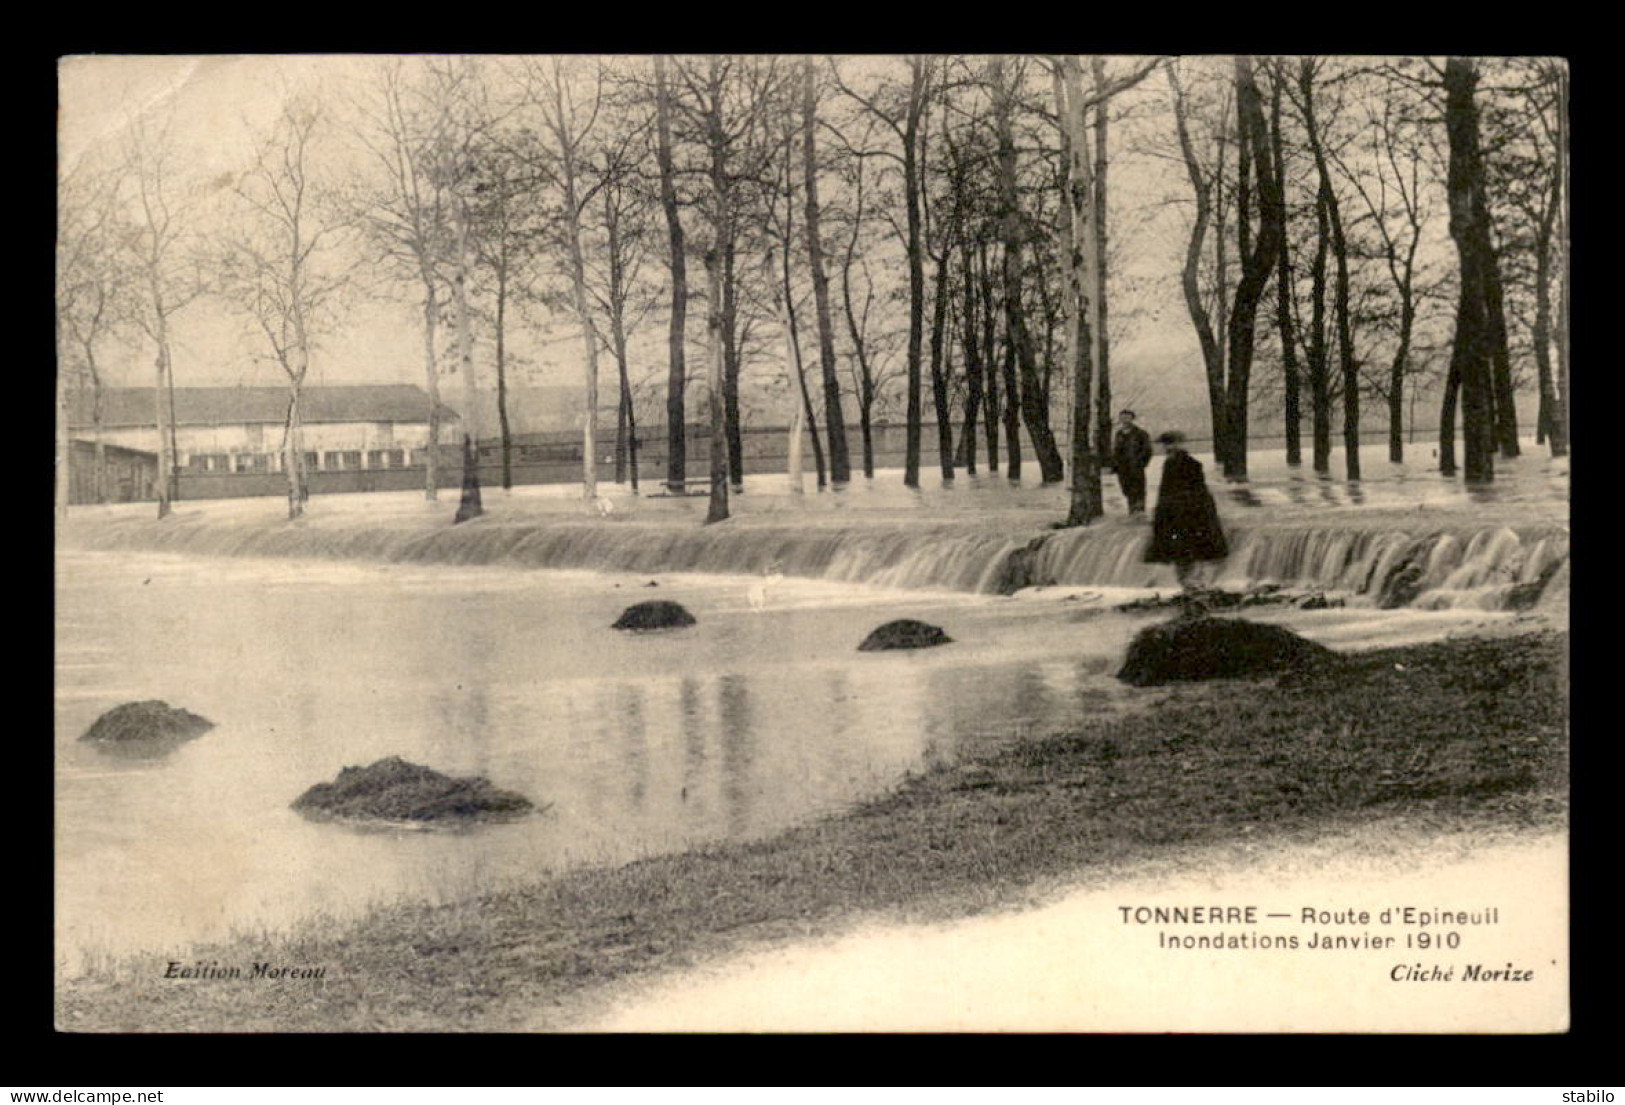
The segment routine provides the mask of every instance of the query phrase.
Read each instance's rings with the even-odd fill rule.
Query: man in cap
[[[1125,409],[1119,413],[1119,424],[1113,439],[1111,454],[1112,464],[1128,504],[1130,514],[1143,514],[1145,510],[1146,492],[1145,470],[1152,456],[1152,442],[1147,432],[1135,424],[1135,411]]]

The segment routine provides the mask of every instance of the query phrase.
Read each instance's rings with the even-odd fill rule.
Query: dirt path
[[[1207,848],[1182,860],[1063,890],[1039,908],[942,924],[870,926],[821,940],[728,958],[689,973],[602,994],[571,1028],[580,1031],[814,1031],[1454,1031],[1551,1032],[1566,1028],[1568,993],[1566,836],[1558,834],[1429,834],[1414,826],[1373,826],[1307,844]],[[1498,907],[1497,923],[1438,925],[1431,932],[1460,931],[1456,950],[1406,950],[1406,935],[1421,932],[1416,924],[1380,924],[1380,910],[1407,906],[1479,915]],[[1125,922],[1120,906],[1258,906],[1255,924],[1137,924]],[[1159,933],[1298,936],[1298,949],[1201,950],[1159,948]],[[1395,937],[1394,947],[1320,949],[1307,946],[1314,935]],[[1303,924],[1303,908],[1369,911],[1369,923]],[[1467,981],[1469,965],[1502,971],[1508,965],[1534,973],[1527,981]],[[1391,977],[1415,965],[1451,969],[1451,980],[1422,982]],[[1265,919],[1266,912],[1290,913],[1290,919]]]

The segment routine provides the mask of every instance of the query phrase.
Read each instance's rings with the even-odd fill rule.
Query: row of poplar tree
[[[1467,480],[1493,479],[1495,453],[1517,455],[1516,391],[1539,389],[1538,438],[1567,451],[1567,69],[1549,59],[969,56],[428,58],[369,59],[334,82],[290,87],[245,168],[206,182],[187,177],[187,153],[156,118],[142,117],[61,175],[58,246],[59,433],[65,442],[68,379],[84,379],[99,428],[105,343],[124,331],[153,351],[161,517],[174,490],[173,316],[209,298],[244,317],[289,384],[284,460],[292,516],[308,499],[299,399],[313,359],[360,299],[416,304],[433,442],[439,440],[440,378],[455,371],[464,384],[465,458],[480,439],[476,377],[494,380],[504,485],[513,477],[508,401],[516,326],[582,351],[584,494],[596,498],[600,357],[616,371],[615,479],[638,481],[636,393],[652,384],[664,391],[665,485],[683,490],[697,381],[704,381],[712,521],[743,483],[743,380],[765,380],[791,430],[793,474],[806,436],[819,486],[852,479],[848,421],[856,420],[862,475],[874,475],[877,418],[900,407],[906,429],[904,482],[919,485],[930,409],[941,478],[986,467],[1018,478],[1029,446],[1045,483],[1071,478],[1071,524],[1097,517],[1112,408],[1111,340],[1145,319],[1145,268],[1121,265],[1135,235],[1177,206],[1184,264],[1171,272],[1201,350],[1216,457],[1226,477],[1246,478],[1249,418],[1258,402],[1280,403],[1289,462],[1330,472],[1334,416],[1341,413],[1345,475],[1360,478],[1361,397],[1383,403],[1392,461],[1403,459],[1406,406],[1427,386],[1440,393],[1440,467],[1454,473],[1458,423]],[[666,363],[639,371],[635,340],[664,326]],[[1164,166],[1184,185],[1146,196],[1145,165]],[[1107,187],[1118,155],[1138,166],[1124,195]],[[428,449],[427,495],[443,482],[437,450]]]

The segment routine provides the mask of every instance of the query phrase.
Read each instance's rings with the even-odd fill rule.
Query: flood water
[[[541,875],[574,863],[619,861],[700,841],[757,836],[872,794],[933,757],[1109,705],[1127,689],[1100,677],[1120,641],[1010,603],[997,610],[972,598],[708,577],[647,577],[196,558],[158,554],[64,553],[58,591],[57,827],[60,943],[69,964],[85,949],[149,949],[183,957],[192,941],[324,913],[349,915],[368,902],[405,895],[434,901]],[[361,831],[303,820],[287,806],[309,785],[391,754],[455,775],[479,774],[551,807],[537,817],[460,832]],[[155,697],[217,722],[208,734],[154,760],[123,759],[77,740],[100,713],[124,701]],[[960,639],[955,645],[917,653],[857,654],[856,645],[881,619],[924,615]],[[700,619],[694,628],[631,635],[607,628],[627,604],[656,596],[682,600]]]
[[[69,973],[109,953],[188,961],[200,942],[323,918],[351,919],[374,901],[444,901],[539,878],[578,864],[614,863],[705,842],[761,837],[884,792],[908,772],[1164,694],[1125,687],[1110,676],[1143,618],[1110,613],[1110,605],[1148,592],[1105,586],[1042,589],[1010,597],[942,590],[902,590],[843,580],[717,573],[679,575],[547,570],[518,566],[66,548],[59,551],[57,576],[56,807],[58,969]],[[309,823],[288,807],[309,786],[390,755],[455,775],[481,775],[548,808],[514,822],[448,832]],[[1338,648],[1429,638],[1508,615],[1478,610],[1259,610],[1257,618],[1279,621]],[[216,722],[205,736],[149,760],[114,755],[77,739],[108,708],[158,698]],[[856,646],[876,624],[904,616],[943,626],[955,643],[921,652],[857,653]],[[628,604],[654,598],[680,600],[699,620],[685,630],[630,635],[607,628]],[[408,509],[393,497],[345,496],[312,504],[315,515],[342,508],[359,519]],[[1532,466],[1522,488],[1556,517],[1560,474]],[[277,509],[260,503],[181,506],[216,518]],[[740,498],[771,514],[770,499]],[[1292,497],[1264,483],[1264,499]]]

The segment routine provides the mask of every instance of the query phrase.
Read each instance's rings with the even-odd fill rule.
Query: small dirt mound
[[[951,643],[952,639],[941,628],[911,619],[900,619],[878,626],[858,647],[859,651],[926,648]]]
[[[171,707],[161,700],[148,700],[123,704],[105,713],[82,735],[81,740],[105,743],[146,742],[173,742],[193,739],[213,728],[215,723],[184,709]]]
[[[663,600],[655,600],[636,604],[626,609],[611,628],[630,630],[651,630],[696,625],[696,619],[679,603]]]
[[[1286,605],[1294,602],[1294,597],[1277,584],[1262,584],[1243,592],[1222,590],[1217,588],[1202,588],[1177,592],[1167,596],[1158,594],[1114,606],[1115,611],[1131,613],[1165,610],[1176,610],[1189,614],[1200,614],[1220,610],[1271,605]]]
[[[1181,618],[1146,628],[1134,637],[1117,678],[1136,686],[1269,674],[1338,662],[1339,656],[1330,650],[1283,628],[1236,619],[1199,616]]]
[[[313,819],[448,822],[506,819],[532,810],[532,802],[518,794],[497,788],[486,779],[450,777],[394,756],[365,767],[344,767],[333,783],[317,783],[293,802],[291,808]]]

